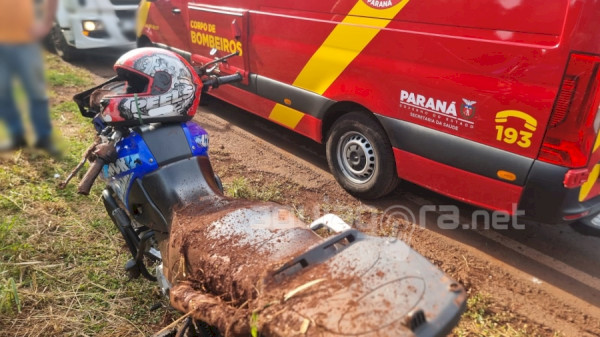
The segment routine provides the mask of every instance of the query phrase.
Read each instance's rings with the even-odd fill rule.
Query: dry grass
[[[170,321],[173,312],[163,309],[151,312],[149,307],[162,301],[153,283],[143,280],[129,280],[123,268],[128,256],[118,232],[107,216],[99,197],[101,190],[99,183],[88,197],[77,196],[74,183],[64,190],[57,189],[57,183],[76,165],[82,152],[93,139],[94,131],[88,120],[82,118],[70,98],[74,93],[88,87],[94,81],[88,73],[65,64],[52,55],[47,55],[47,61],[54,126],[64,147],[64,157],[59,161],[29,149],[0,156],[0,336],[141,336],[149,334]]]

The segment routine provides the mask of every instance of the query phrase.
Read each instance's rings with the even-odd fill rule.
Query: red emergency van
[[[600,3],[590,0],[341,0],[337,1],[319,0],[289,1],[271,0],[146,0],[141,3],[138,18],[138,44],[160,46],[177,51],[197,66],[233,52],[240,53],[220,68],[223,74],[242,72],[245,82],[213,92],[217,97],[325,144],[330,168],[339,183],[352,194],[364,198],[378,198],[395,189],[399,177],[463,201],[489,209],[512,213],[522,209],[527,217],[549,223],[568,222],[600,212],[600,149],[599,79],[600,51]]]

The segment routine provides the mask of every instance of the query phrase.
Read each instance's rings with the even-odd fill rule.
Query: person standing
[[[36,0],[0,0],[0,117],[5,123],[9,132],[9,141],[0,146],[0,150],[15,150],[27,145],[23,123],[13,96],[13,81],[15,77],[19,79],[25,91],[27,97],[32,125],[36,135],[35,147],[42,149],[53,155],[57,155],[58,151],[51,138],[52,129],[47,96],[41,47],[39,42],[50,30],[54,22],[58,0],[44,0],[43,16],[39,19],[35,14]]]

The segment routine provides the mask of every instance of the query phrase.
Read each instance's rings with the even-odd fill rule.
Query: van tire
[[[63,34],[59,25],[56,22],[50,33],[51,40],[53,48],[57,55],[63,60],[68,62],[77,60],[81,56],[78,50],[68,44]]]
[[[351,194],[361,199],[376,199],[384,196],[392,192],[399,182],[396,169],[394,156],[391,145],[383,129],[373,117],[360,112],[351,112],[342,116],[334,122],[327,138],[326,149],[326,154],[330,170],[340,185]]]

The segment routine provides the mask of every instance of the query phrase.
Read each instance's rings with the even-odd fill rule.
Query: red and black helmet
[[[128,52],[120,57],[115,63],[114,68],[118,77],[112,81],[107,93],[103,93],[100,104],[102,107],[100,113],[103,120],[108,124],[114,124],[126,126],[138,125],[144,123],[186,121],[193,117],[197,109],[200,98],[199,91],[202,85],[200,79],[191,65],[179,55],[173,52],[157,48],[139,48]]]

